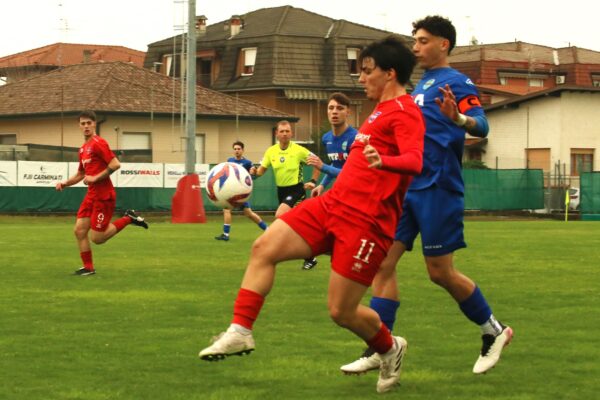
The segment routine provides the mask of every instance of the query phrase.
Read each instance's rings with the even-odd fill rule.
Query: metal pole
[[[187,146],[185,171],[187,175],[195,173],[195,168],[196,154],[195,149],[196,115],[196,37],[195,28],[196,0],[188,0],[188,24],[187,47],[187,65],[186,72],[187,94],[186,117]]]

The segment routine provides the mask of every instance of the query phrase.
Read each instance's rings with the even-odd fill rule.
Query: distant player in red
[[[76,275],[85,276],[95,274],[90,243],[90,240],[98,245],[104,243],[131,223],[148,229],[147,223],[132,210],[127,210],[124,216],[110,223],[116,204],[116,194],[110,176],[115,171],[120,168],[120,163],[105,140],[96,134],[96,114],[92,111],[83,111],[79,117],[79,126],[84,136],[85,142],[79,150],[79,167],[77,173],[66,180],[56,184],[56,190],[61,191],[66,187],[76,184],[82,180],[89,187],[78,211],[74,231],[78,244],[83,266],[75,272]]]
[[[395,386],[399,379],[401,362],[407,345],[402,337],[393,337],[374,311],[360,304],[361,299],[372,281],[393,240],[395,228],[400,216],[403,198],[413,176],[421,171],[423,154],[424,124],[421,112],[405,89],[416,62],[414,55],[399,37],[391,36],[371,44],[362,50],[359,61],[361,68],[359,82],[364,85],[367,97],[379,103],[360,128],[345,164],[331,190],[323,195],[306,200],[298,206],[284,214],[254,243],[249,263],[234,305],[234,315],[231,326],[209,347],[199,353],[200,358],[210,361],[218,360],[231,355],[249,353],[255,349],[252,327],[273,284],[276,264],[285,260],[306,258],[325,253],[331,252],[332,269],[329,282],[328,305],[331,318],[340,326],[347,328],[375,348],[381,357],[380,371],[377,392],[386,392]]]

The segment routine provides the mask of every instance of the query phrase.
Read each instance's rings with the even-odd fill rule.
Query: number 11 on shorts
[[[352,257],[359,260],[367,264],[369,263],[369,258],[375,246],[375,242],[370,242],[365,239],[360,239],[361,243],[361,245],[357,253]]]

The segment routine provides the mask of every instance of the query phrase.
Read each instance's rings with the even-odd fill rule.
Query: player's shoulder
[[[230,162],[237,162],[236,158],[234,157],[230,157],[225,161]]]

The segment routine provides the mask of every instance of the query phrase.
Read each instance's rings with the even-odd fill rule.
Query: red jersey
[[[402,203],[413,175],[420,173],[422,166],[425,127],[420,109],[408,94],[379,103],[361,127],[352,146],[347,160],[331,190],[325,194],[325,203],[329,212],[343,216],[352,220],[359,219],[374,225],[386,236],[393,238],[398,221],[402,211]],[[382,169],[368,168],[369,163],[363,153],[366,141],[378,151],[382,159]]]
[[[105,170],[112,159],[116,156],[111,150],[107,142],[99,136],[93,135],[91,139],[82,145],[79,151],[79,171],[83,171],[86,176],[93,176],[98,174]],[[114,196],[115,192],[111,179],[109,177],[96,183],[88,185],[88,195],[101,200],[107,199]]]

